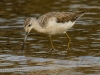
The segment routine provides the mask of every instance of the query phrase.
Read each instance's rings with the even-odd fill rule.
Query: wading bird
[[[53,50],[54,50],[54,47],[52,41],[51,36],[57,34],[66,34],[66,35],[68,39],[68,43],[67,46],[68,44],[68,49],[70,49],[70,44],[71,40],[67,33],[68,28],[69,29],[75,24],[76,20],[82,16],[84,12],[82,11],[78,11],[74,12],[50,12],[43,15],[38,18],[39,19],[33,18],[26,18],[26,19],[24,23],[24,28],[26,33],[25,34],[24,42],[23,43],[22,50],[23,50],[25,42],[27,38],[27,36],[32,29],[36,30],[37,32],[42,33],[48,34],[50,38],[50,42]]]

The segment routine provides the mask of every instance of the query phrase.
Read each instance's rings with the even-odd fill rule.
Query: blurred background
[[[0,69],[15,68],[22,68],[23,66],[23,65],[28,67],[30,66],[26,61],[27,59],[27,61],[31,58],[43,58],[50,59],[48,58],[55,59],[63,61],[61,60],[69,60],[69,61],[77,58],[77,60],[77,61],[81,61],[79,60],[78,59],[83,59],[90,58],[92,62],[93,61],[98,61],[99,65],[98,67],[86,67],[88,68],[81,67],[83,68],[78,67],[76,67],[80,69],[75,69],[75,71],[70,71],[77,74],[75,75],[79,75],[75,72],[80,72],[80,75],[83,75],[83,73],[86,75],[95,75],[100,74],[100,50],[100,0],[0,0]],[[52,52],[51,51],[51,47],[48,36],[44,34],[38,33],[36,31],[32,30],[29,35],[24,49],[24,53],[20,53],[20,52],[24,38],[24,32],[23,23],[26,17],[35,17],[37,18],[42,15],[48,12],[52,12],[53,11],[73,11],[71,12],[78,11],[85,11],[84,17],[83,15],[69,31],[68,29],[68,33],[71,38],[71,50],[69,51],[67,51],[67,43],[68,41],[65,35],[56,35],[52,37],[54,46],[55,46],[56,50]],[[24,63],[19,64],[22,59]],[[96,57],[99,60],[95,60]],[[26,60],[24,62],[23,58],[24,59]],[[31,66],[35,66],[37,65],[33,65]],[[42,62],[42,61],[43,60],[39,61]],[[28,57],[30,58],[25,58]]]

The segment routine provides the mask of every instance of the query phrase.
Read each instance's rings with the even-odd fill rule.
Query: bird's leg
[[[48,37],[50,37],[50,41],[52,48],[53,51],[54,49],[54,48],[51,36]]]
[[[68,51],[70,48],[70,44],[71,40],[66,31],[66,35],[68,39]]]

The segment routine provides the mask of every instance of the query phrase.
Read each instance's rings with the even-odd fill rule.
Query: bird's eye
[[[32,24],[27,25],[30,27],[31,25]]]

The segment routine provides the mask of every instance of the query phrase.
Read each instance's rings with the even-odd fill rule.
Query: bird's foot
[[[55,48],[52,48],[52,50],[55,50]]]
[[[54,52],[58,50],[54,48],[53,48],[49,49],[52,51],[50,52]]]
[[[67,50],[70,50],[72,48],[68,47]]]

